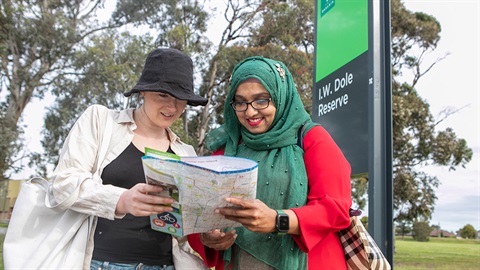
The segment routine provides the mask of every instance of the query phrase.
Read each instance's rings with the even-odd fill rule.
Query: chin
[[[264,128],[253,128],[249,126],[248,129],[246,126],[246,128],[250,133],[255,134],[261,134],[266,132],[268,130]]]

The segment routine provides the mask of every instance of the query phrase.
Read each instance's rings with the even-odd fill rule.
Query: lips
[[[249,118],[251,119],[247,119],[247,123],[251,126],[256,126],[260,124],[263,120],[263,118]]]
[[[160,113],[164,116],[170,118],[174,116],[173,114]]]

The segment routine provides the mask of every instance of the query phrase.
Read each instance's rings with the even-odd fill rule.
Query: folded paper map
[[[258,164],[251,160],[243,158],[223,156],[182,157],[146,148],[146,156],[142,157],[146,180],[147,184],[160,185],[165,189],[160,195],[174,198],[175,202],[171,205],[174,211],[150,216],[152,229],[180,237],[190,234],[204,232],[216,229],[241,226],[240,223],[225,219],[222,215],[214,213],[215,208],[231,206],[223,198],[230,197],[249,199],[255,199],[256,195],[257,177]]]

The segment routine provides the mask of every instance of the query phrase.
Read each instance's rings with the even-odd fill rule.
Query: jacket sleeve
[[[78,198],[71,207],[72,210],[83,213],[110,219],[114,219],[115,208],[119,198],[126,189],[109,185],[103,185],[99,175],[94,173],[98,167],[97,163],[103,162],[97,160],[98,152],[101,146],[105,117],[109,110],[105,106],[93,105],[86,109],[76,122],[70,131],[61,150],[59,160],[52,177],[52,191],[57,202],[62,201],[69,197],[78,185],[81,185],[80,193]]]
[[[323,127],[319,126],[314,126],[305,136],[303,141],[304,149],[304,159],[308,180],[309,191],[307,198],[307,203],[305,206],[293,209],[298,219],[300,230],[300,235],[294,235],[293,238],[299,246],[304,252],[308,252],[317,245],[321,243],[329,234],[348,227],[350,223],[349,212],[351,205],[351,185],[350,178],[351,170],[350,165],[339,148],[331,137]]]

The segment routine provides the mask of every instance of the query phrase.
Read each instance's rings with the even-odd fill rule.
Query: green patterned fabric
[[[233,99],[237,88],[240,83],[249,78],[257,78],[271,95],[272,101],[276,109],[276,114],[270,130],[261,134],[252,134],[240,124],[232,107],[226,105],[224,112],[225,124],[209,133],[206,140],[207,148],[213,151],[223,148],[226,155],[249,158],[259,163],[258,175],[257,198],[264,202],[272,209],[285,209],[296,208],[306,204],[308,183],[303,158],[303,149],[297,145],[298,129],[305,123],[311,124],[311,118],[305,110],[290,73],[282,62],[256,56],[245,59],[234,68],[231,81],[230,91],[224,104],[229,104]],[[278,269],[290,270],[295,269],[307,269],[307,255],[300,250],[290,235],[258,234],[241,227],[236,229],[238,235],[235,244],[261,261]],[[231,251],[226,251],[223,256],[227,264],[230,260]]]

